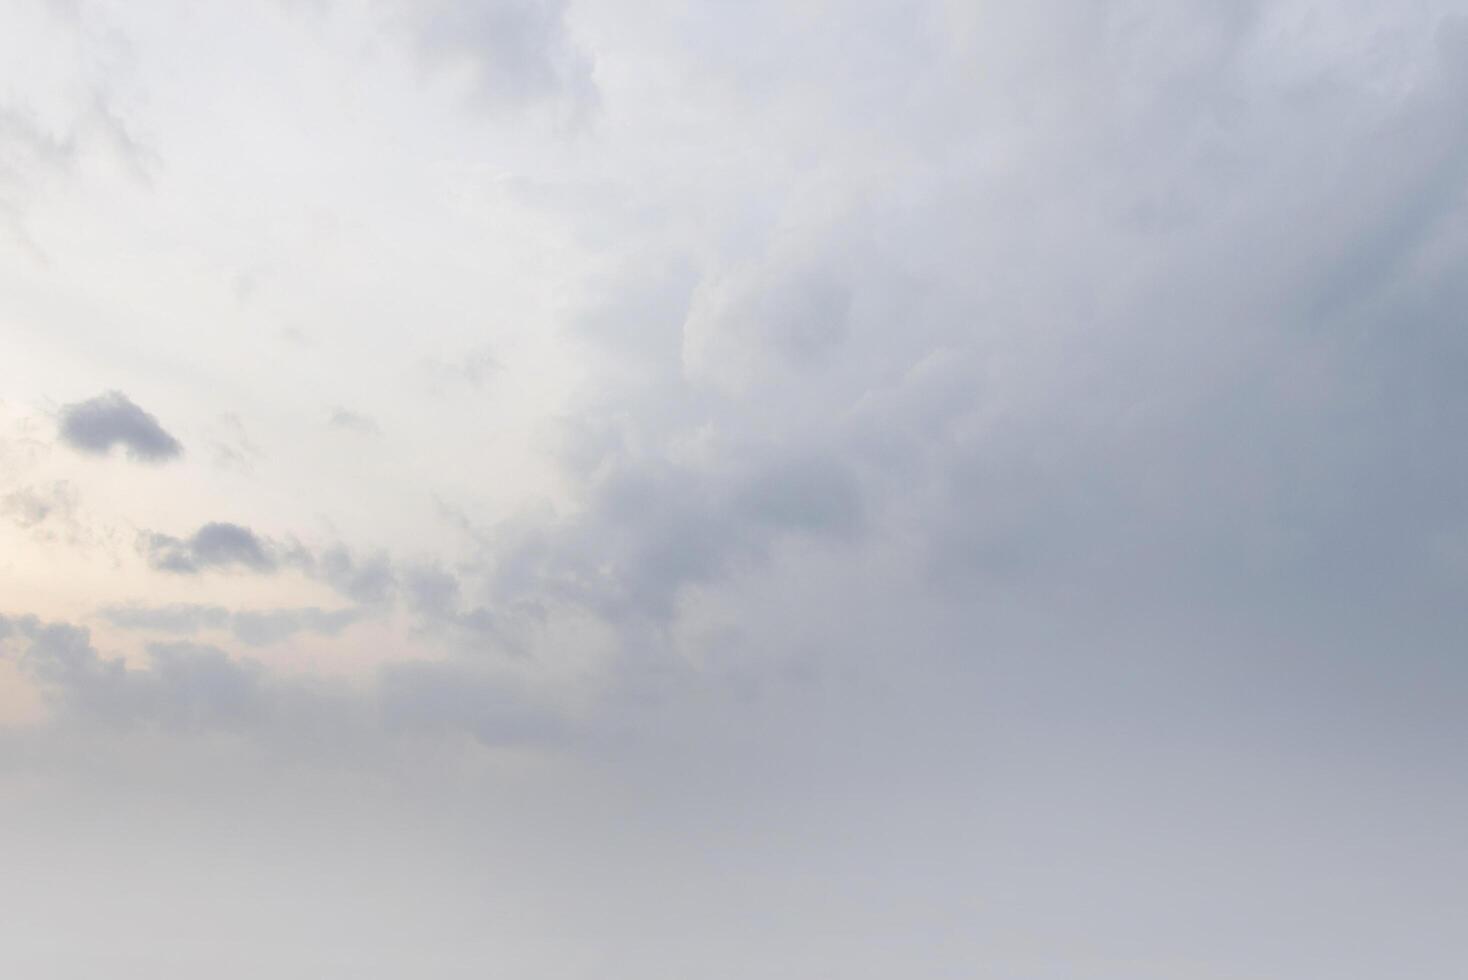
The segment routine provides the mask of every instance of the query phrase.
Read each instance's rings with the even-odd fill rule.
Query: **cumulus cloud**
[[[88,400],[63,406],[60,413],[60,437],[65,444],[81,452],[96,455],[105,455],[117,446],[122,446],[130,458],[143,462],[156,463],[179,457],[183,451],[182,445],[162,427],[157,418],[142,409],[120,392],[113,391]]]

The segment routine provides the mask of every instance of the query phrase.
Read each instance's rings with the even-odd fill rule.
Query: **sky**
[[[1301,980],[1458,980],[1468,972],[1468,448],[1468,5],[1456,1],[823,0],[263,0],[257,3],[0,0],[0,974],[41,980],[520,978],[527,980]]]

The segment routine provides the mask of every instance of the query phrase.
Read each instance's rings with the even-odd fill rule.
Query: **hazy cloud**
[[[263,645],[277,642],[303,632],[332,636],[363,617],[363,611],[356,608],[329,610],[313,607],[266,609],[244,609],[233,612],[221,606],[186,604],[150,606],[135,603],[104,608],[100,614],[109,624],[123,629],[192,635],[208,630],[227,631],[237,639],[250,645]]]
[[[173,604],[161,606],[135,604],[112,606],[101,610],[102,617],[113,626],[131,630],[144,630],[191,635],[206,629],[223,629],[230,621],[230,610],[219,606],[188,604]]]
[[[442,392],[446,389],[465,388],[476,392],[483,391],[503,369],[501,362],[491,349],[482,346],[455,356],[429,358],[423,362],[424,377],[435,392]]]
[[[427,67],[459,84],[473,105],[495,111],[549,103],[566,123],[577,124],[595,108],[597,97],[589,57],[573,43],[566,26],[564,0],[435,0],[425,3],[397,4],[393,33],[405,26],[418,56]]]
[[[378,424],[372,419],[364,415],[341,408],[335,408],[328,418],[328,425],[339,430],[359,435],[372,436],[381,435],[381,430]]]
[[[324,610],[313,606],[289,609],[261,610],[243,610],[235,613],[229,623],[235,637],[248,644],[261,645],[276,642],[302,632],[311,632],[328,636],[335,635],[362,617],[361,610],[354,609]]]

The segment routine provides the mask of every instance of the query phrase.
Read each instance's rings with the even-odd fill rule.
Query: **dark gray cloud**
[[[60,413],[60,437],[64,443],[81,452],[100,455],[107,453],[117,446],[123,446],[129,457],[139,461],[154,463],[177,458],[183,453],[183,446],[166,431],[155,417],[135,404],[121,392],[113,391],[88,400],[63,406]]]
[[[259,573],[269,573],[276,570],[279,563],[272,544],[247,527],[225,522],[212,522],[204,525],[186,540],[147,531],[139,538],[139,545],[153,567],[161,571],[190,575],[211,569],[241,569]]]

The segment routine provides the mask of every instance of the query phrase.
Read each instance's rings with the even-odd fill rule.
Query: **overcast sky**
[[[276,0],[247,3],[0,0],[0,974],[31,980],[375,980],[503,977],[518,980],[1462,980],[1468,963],[1468,5],[1458,1],[1042,0]]]

